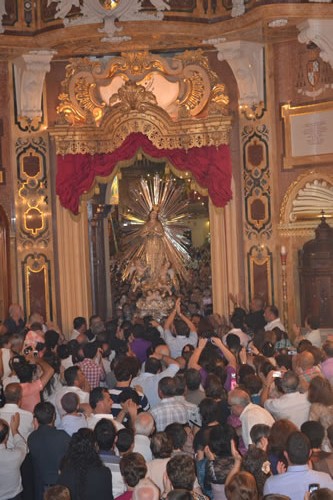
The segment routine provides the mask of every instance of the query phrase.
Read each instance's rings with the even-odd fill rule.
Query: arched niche
[[[332,226],[333,216],[333,177],[327,169],[319,169],[315,168],[300,174],[289,187],[285,194],[280,208],[279,239],[281,245],[285,246],[287,254],[286,259],[285,286],[287,291],[288,313],[290,326],[295,322],[301,322],[300,286],[299,269],[299,253],[305,242],[314,238],[315,231],[320,221],[323,209],[328,223]]]
[[[55,150],[57,154],[57,219],[62,222],[57,225],[57,232],[65,232],[57,239],[63,243],[58,246],[58,256],[61,268],[66,277],[62,278],[60,298],[66,303],[62,307],[62,323],[70,328],[70,323],[74,315],[83,315],[82,307],[92,302],[86,285],[80,292],[83,296],[75,305],[73,293],[66,299],[68,287],[74,286],[77,275],[88,269],[89,251],[72,248],[66,239],[72,229],[78,240],[87,242],[86,209],[85,200],[93,190],[96,179],[111,179],[117,171],[119,161],[130,160],[142,146],[143,152],[156,158],[165,158],[175,169],[183,171],[188,170],[201,188],[207,189],[211,200],[210,217],[216,243],[212,261],[213,280],[220,281],[235,268],[234,254],[226,248],[230,243],[230,237],[226,237],[226,227],[234,221],[235,204],[222,208],[231,197],[231,169],[229,145],[231,119],[228,115],[228,100],[224,87],[210,69],[207,60],[200,50],[176,56],[173,61],[166,63],[162,57],[145,53],[123,54],[121,58],[114,58],[102,68],[98,68],[98,63],[87,59],[74,61],[68,66],[58,109],[59,123],[49,131],[55,142]],[[150,81],[149,75],[164,74],[164,82],[178,82],[179,96],[163,110],[152,86],[143,84]],[[238,285],[233,278],[229,288],[213,284],[213,296],[215,313],[228,313],[228,293],[238,291]],[[113,81],[119,75],[124,80],[114,94],[109,95],[103,100],[97,90],[99,81],[105,83],[108,78]],[[103,169],[104,164],[98,163],[103,155],[109,167],[112,160],[112,168]],[[113,157],[122,148],[126,155]],[[141,133],[141,140],[132,145]],[[85,282],[90,283],[90,276]]]
[[[291,236],[300,236],[311,235],[318,224],[323,212],[328,220],[333,219],[333,175],[321,170],[312,170],[299,176],[290,186],[283,199],[280,212],[280,221],[279,228],[282,235]]]

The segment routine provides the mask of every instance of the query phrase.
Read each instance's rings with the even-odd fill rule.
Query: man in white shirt
[[[307,397],[307,393],[300,393],[298,390],[299,382],[299,378],[297,374],[290,370],[283,374],[280,384],[283,393],[280,397],[273,399],[268,397],[271,387],[274,382],[273,372],[271,371],[266,378],[266,382],[263,387],[261,395],[261,402],[264,406],[272,415],[276,420],[285,419],[289,420],[295,424],[299,429],[304,422],[308,420],[310,407],[310,403]]]
[[[250,432],[252,427],[256,424],[265,424],[270,427],[274,424],[274,419],[268,411],[260,406],[252,403],[249,394],[243,390],[237,388],[229,392],[228,397],[228,403],[231,408],[231,413],[240,418],[242,425],[242,436],[246,449],[252,442]]]
[[[63,408],[61,404],[61,400],[64,395],[69,392],[73,392],[78,395],[80,403],[80,407],[84,406],[89,404],[89,396],[90,388],[85,376],[81,370],[78,366],[73,366],[65,369],[64,375],[65,381],[67,385],[62,387],[56,391],[55,396],[55,404],[57,415],[56,427],[60,426],[60,420],[66,413]]]
[[[6,403],[3,408],[0,409],[0,418],[6,421],[9,425],[11,421],[12,416],[18,413],[20,416],[19,422],[20,421],[18,430],[20,434],[24,439],[26,441],[28,437],[34,429],[33,422],[33,415],[31,412],[21,409],[20,406],[22,398],[22,389],[19,383],[11,383],[6,386],[6,388],[4,392]],[[13,448],[14,446],[13,436],[10,430],[7,445],[8,448]]]
[[[120,422],[120,418],[123,418],[125,411],[121,409],[119,420],[115,419],[111,413],[112,406],[113,402],[109,393],[107,389],[102,387],[95,387],[91,392],[89,398],[89,403],[92,410],[91,415],[87,419],[87,423],[89,428],[93,430],[98,422],[102,419],[106,419],[111,420],[115,427],[117,431],[125,427]]]
[[[196,348],[198,342],[198,338],[195,326],[190,319],[181,312],[181,302],[179,298],[176,301],[174,309],[171,312],[164,325],[164,331],[162,336],[169,347],[170,348],[171,356],[175,359],[180,356],[185,345],[189,344]]]
[[[153,418],[150,413],[146,412],[142,412],[137,415],[134,424],[135,435],[134,440],[134,447],[133,452],[141,453],[147,462],[153,459],[152,452],[150,446],[150,437],[154,431],[155,427],[155,423]]]
[[[301,327],[296,325],[293,326],[293,330],[296,335],[294,342],[297,346],[301,341],[305,339],[309,341],[316,347],[321,348],[322,345],[320,329],[319,330],[320,323],[318,318],[314,316],[307,316],[305,319],[305,333],[302,333]]]
[[[270,305],[265,308],[264,315],[265,319],[268,323],[264,326],[265,331],[271,331],[276,327],[283,331],[284,332],[286,331],[284,326],[279,316],[279,312],[277,307],[272,305]]]
[[[134,378],[131,383],[131,387],[139,386],[141,387],[150,404],[151,409],[161,402],[161,400],[158,394],[158,385],[160,380],[165,377],[174,377],[179,370],[179,364],[177,361],[170,357],[170,351],[168,346],[164,345],[156,346],[154,353],[145,361],[145,372]],[[163,371],[163,365],[167,367]]]
[[[87,322],[85,318],[83,317],[75,317],[73,321],[73,330],[71,334],[70,340],[74,340],[78,338],[81,335],[85,335],[87,330]]]
[[[20,415],[16,412],[11,418],[9,427],[6,421],[0,419],[0,500],[4,500],[13,499],[19,495],[22,491],[22,486],[20,468],[26,455],[27,449],[25,441],[21,436],[18,431],[20,423]],[[13,448],[8,448],[7,446],[9,435],[9,431],[11,431],[13,443]]]

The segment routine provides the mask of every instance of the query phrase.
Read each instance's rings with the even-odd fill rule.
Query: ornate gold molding
[[[193,147],[216,146],[229,143],[229,139],[231,127],[231,117],[216,114],[201,120],[195,120],[189,116],[176,122],[171,119],[167,112],[158,106],[152,93],[137,85],[132,82],[127,82],[112,99],[117,103],[107,109],[98,127],[94,123],[73,127],[59,125],[49,130],[56,139],[56,146],[57,154],[81,154],[88,153],[92,154],[108,152],[112,151],[120,146],[129,134],[139,132],[147,136],[152,143],[160,149],[170,149],[181,148],[187,150]]]
[[[227,114],[227,106],[229,102],[225,87],[219,83],[217,75],[209,67],[208,61],[201,50],[187,51],[183,54],[176,56],[171,60],[142,51],[123,54],[108,61],[93,61],[87,58],[71,60],[66,69],[66,78],[62,83],[63,91],[59,96],[60,104],[57,111],[61,118],[71,124],[84,123],[92,119],[98,124],[107,108],[114,104],[114,100],[105,103],[104,97],[108,95],[107,88],[110,92],[126,82],[131,81],[148,88],[152,86],[154,92],[158,93],[153,82],[154,78],[161,77],[168,83],[175,84],[178,89],[178,94],[171,113],[175,119],[187,113],[192,116],[198,116],[207,106],[210,115],[209,103],[213,102],[223,114]]]
[[[59,96],[60,103],[57,109],[59,116],[59,123],[49,131],[56,139],[57,154],[98,153],[112,151],[118,147],[130,133],[139,132],[147,136],[156,147],[168,149],[181,148],[186,150],[193,147],[228,144],[231,125],[231,118],[228,114],[229,99],[224,85],[218,82],[217,76],[209,67],[207,59],[200,50],[185,53],[175,57],[171,60],[144,52],[128,53],[105,62],[98,62],[87,59],[72,60],[66,69],[66,78],[62,85],[64,90]],[[172,86],[173,99],[165,105],[165,109],[158,103],[159,95],[156,89],[160,85]]]

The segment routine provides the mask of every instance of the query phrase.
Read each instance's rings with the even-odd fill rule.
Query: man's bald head
[[[241,389],[237,388],[229,392],[228,397],[228,403],[231,408],[231,412],[236,416],[240,416],[244,409],[251,401],[249,394],[245,391]]]
[[[155,484],[148,478],[143,478],[145,479],[141,479],[134,489],[133,494],[133,500],[158,500],[160,497],[159,490]]]
[[[303,371],[307,370],[313,367],[315,362],[314,357],[312,353],[308,351],[302,351],[304,352],[298,354],[297,359],[297,363]]]
[[[146,412],[141,412],[136,417],[134,426],[135,428],[135,433],[149,437],[153,432],[155,423],[153,418],[151,414]]]
[[[235,388],[235,389],[229,392],[228,401],[233,404],[234,403],[238,404],[244,407],[246,407],[251,401],[249,394],[245,391],[239,388]]]
[[[6,402],[7,403],[20,405],[19,404],[22,398],[22,389],[19,383],[11,383],[6,386],[4,393]]]

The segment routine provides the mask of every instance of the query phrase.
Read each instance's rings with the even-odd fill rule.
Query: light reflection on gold
[[[119,0],[103,0],[105,1],[100,1],[104,8],[108,10],[112,10],[114,9],[118,6]]]

